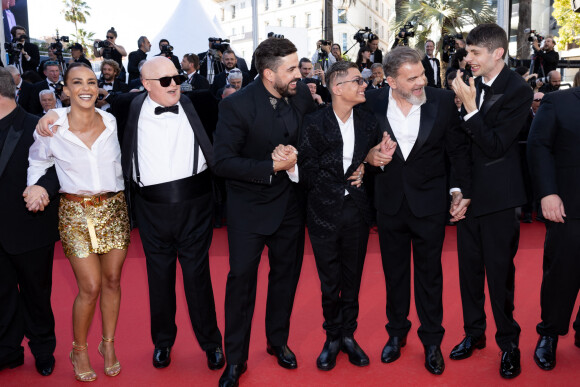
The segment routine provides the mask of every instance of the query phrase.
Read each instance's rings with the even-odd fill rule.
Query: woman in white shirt
[[[60,183],[59,229],[64,252],[70,262],[76,278],[79,291],[73,305],[73,349],[69,355],[78,381],[94,381],[98,376],[91,367],[87,350],[87,336],[99,295],[102,318],[103,339],[97,350],[105,359],[105,375],[116,376],[122,369],[116,357],[113,344],[120,303],[120,279],[130,237],[129,219],[123,191],[124,187],[121,164],[121,154],[117,136],[116,122],[114,116],[94,107],[98,94],[98,81],[92,69],[81,63],[75,63],[65,72],[63,92],[69,96],[71,101],[70,111],[54,123],[60,128],[52,137],[41,137],[36,133],[29,155],[28,183],[35,182],[54,164]],[[29,186],[26,191],[30,195],[37,195],[41,187]]]

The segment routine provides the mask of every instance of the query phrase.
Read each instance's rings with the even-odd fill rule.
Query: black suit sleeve
[[[26,49],[25,49],[28,54],[30,58],[26,65],[26,69],[36,71],[40,62],[40,56],[38,47],[34,44],[31,43],[26,45]]]
[[[139,63],[137,55],[137,52],[131,52],[128,57],[128,73],[130,74],[135,73],[139,73],[138,65]]]
[[[40,177],[36,184],[45,188],[48,194],[50,199],[55,199],[58,194],[60,188],[60,184],[58,178],[55,167],[53,166],[48,169],[44,175]]]
[[[543,98],[542,103],[536,115],[533,120],[528,138],[527,147],[527,154],[529,167],[535,193],[537,200],[552,194],[558,194],[558,190],[556,176],[556,166],[553,154],[553,149],[557,131],[558,117],[557,119],[556,108],[548,94]]]
[[[466,136],[461,129],[461,120],[456,108],[454,101],[453,96],[449,96],[448,103],[444,106],[448,107],[448,114],[450,118],[445,137],[445,148],[451,164],[451,168],[450,181],[451,187],[457,187],[461,189],[464,198],[471,198],[471,173],[469,151],[469,144]]]
[[[527,84],[520,83],[510,95],[505,97],[500,109],[496,117],[495,125],[490,127],[485,123],[484,118],[479,111],[464,123],[464,128],[484,154],[491,158],[499,158],[503,157],[512,144],[517,138],[522,128],[529,110],[533,97],[533,92]]]

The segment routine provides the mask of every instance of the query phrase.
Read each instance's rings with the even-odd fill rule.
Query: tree
[[[576,13],[572,11],[570,0],[554,0],[553,6],[554,10],[552,15],[556,20],[559,26],[559,37],[557,40],[557,46],[558,50],[566,50],[569,43],[580,44],[580,37],[579,33],[580,29],[580,13]]]
[[[93,35],[94,37],[95,32],[88,32],[81,28],[79,28],[76,34],[71,34],[75,39],[75,40],[83,46],[83,50],[85,54],[86,58],[87,57],[93,56],[91,47],[92,47],[91,41],[94,40]]]
[[[324,0],[324,34],[325,40],[328,40],[334,42],[333,35],[333,21],[334,23],[333,16],[333,0]],[[342,6],[347,6],[347,8],[352,5],[356,5],[356,0],[342,0]]]
[[[531,25],[531,0],[519,0],[519,8],[518,13],[519,17],[517,33],[517,50],[516,57],[519,59],[529,59],[530,53],[530,44],[528,41],[528,35],[523,31]]]
[[[91,15],[88,10],[92,8],[84,1],[78,0],[63,0],[65,8],[60,12],[64,14],[65,20],[74,24],[75,28],[75,35],[79,34],[78,24],[86,24],[86,17]]]

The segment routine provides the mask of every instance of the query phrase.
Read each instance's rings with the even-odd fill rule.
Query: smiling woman
[[[120,277],[129,242],[129,220],[123,192],[124,186],[120,161],[120,149],[117,137],[116,121],[112,115],[94,107],[98,93],[98,81],[93,71],[84,63],[72,63],[65,74],[63,92],[71,99],[70,111],[62,116],[55,124],[59,129],[52,137],[40,137],[36,132],[29,156],[28,182],[36,182],[51,166],[55,166],[61,187],[61,195],[59,211],[59,229],[64,251],[73,269],[79,290],[73,306],[73,331],[74,339],[70,356],[76,379],[80,381],[93,381],[98,377],[90,364],[87,349],[87,336],[97,300],[100,296],[103,333],[103,339],[97,350],[105,359],[105,375],[116,376],[122,369],[116,357],[113,344],[120,303]],[[44,193],[41,187],[33,185],[26,188],[27,196],[33,198]]]

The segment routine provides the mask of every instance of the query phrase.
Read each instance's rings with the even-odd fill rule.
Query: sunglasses
[[[116,38],[113,36],[107,36],[107,39],[111,39],[111,40]]]
[[[154,80],[159,81],[162,87],[166,87],[170,86],[172,80],[178,85],[182,84],[186,79],[187,78],[183,75],[177,75],[173,76],[169,76],[163,77],[156,79],[145,79],[148,80]]]
[[[362,86],[365,82],[363,78],[359,77],[358,77],[351,80],[339,82],[335,85],[338,85],[350,82],[355,82],[360,86]]]

